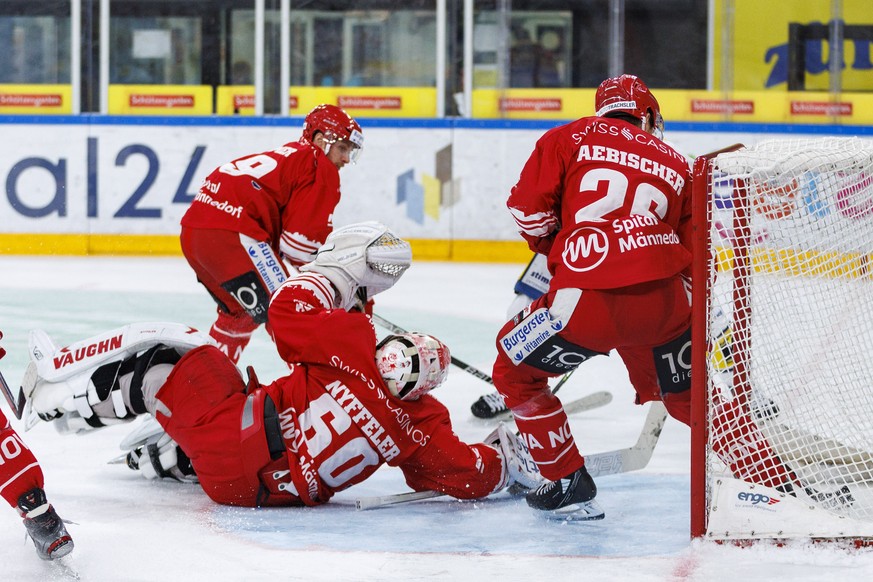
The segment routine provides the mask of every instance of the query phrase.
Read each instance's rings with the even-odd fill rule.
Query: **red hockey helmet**
[[[650,113],[653,127],[663,133],[663,119],[660,112],[659,104],[644,82],[634,75],[625,74],[618,77],[609,78],[603,81],[598,88],[595,97],[595,110],[597,116],[604,116],[610,113],[619,112],[626,113],[641,121]]]
[[[389,335],[376,346],[376,363],[381,375],[392,394],[404,400],[415,400],[442,384],[446,379],[451,358],[449,347],[433,336],[419,333],[406,333],[398,335]]]
[[[321,104],[312,109],[307,115],[304,121],[302,140],[312,143],[316,133],[322,133],[327,144],[332,144],[338,141],[348,141],[353,147],[352,162],[358,158],[363,147],[363,135],[360,125],[340,107],[329,104]]]

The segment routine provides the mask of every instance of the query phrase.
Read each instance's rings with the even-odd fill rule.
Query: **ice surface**
[[[689,429],[669,419],[649,466],[643,471],[598,479],[599,499],[608,516],[601,522],[566,524],[540,519],[521,500],[502,495],[485,501],[461,502],[443,498],[363,512],[355,511],[355,498],[406,491],[399,471],[383,467],[367,482],[340,494],[328,505],[315,508],[246,509],[217,506],[196,485],[146,481],[122,465],[106,464],[120,453],[118,444],[134,425],[112,427],[84,436],[60,436],[46,423],[24,432],[22,422],[12,422],[42,463],[49,497],[69,524],[77,549],[59,564],[39,561],[13,509],[0,510],[0,577],[4,580],[170,581],[315,580],[335,581],[490,580],[531,582],[537,580],[683,580],[696,581],[817,580],[864,580],[873,578],[873,554],[799,543],[779,548],[764,545],[743,549],[689,541]],[[180,258],[0,257],[0,326],[8,355],[0,364],[9,384],[18,384],[25,366],[28,330],[41,327],[63,345],[133,321],[177,321],[207,330],[213,319],[213,303]],[[417,262],[396,287],[377,298],[377,312],[400,326],[431,332],[450,344],[454,355],[488,373],[495,353],[493,338],[502,321],[520,265],[490,265]],[[646,410],[633,405],[633,395],[620,359],[603,357],[584,364],[561,392],[568,399],[606,388],[615,396],[608,406],[571,417],[574,435],[588,453],[630,446],[638,436]],[[469,441],[481,440],[494,426],[471,417],[469,406],[489,385],[455,368],[436,394],[452,411],[457,434]],[[263,383],[281,375],[284,369],[265,333],[259,330],[239,365],[254,365]]]

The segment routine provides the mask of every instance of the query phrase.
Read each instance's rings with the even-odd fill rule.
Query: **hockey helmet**
[[[376,363],[381,375],[392,394],[404,400],[415,400],[442,384],[446,379],[451,358],[449,347],[433,336],[413,332],[387,336],[376,347]]]
[[[316,133],[323,134],[325,142],[330,145],[340,141],[348,141],[353,147],[351,158],[353,162],[359,157],[363,147],[363,135],[360,125],[340,107],[329,104],[321,104],[312,109],[307,115],[304,121],[302,140],[312,144]]]
[[[659,104],[644,82],[634,75],[625,74],[604,80],[597,89],[595,97],[595,110],[597,116],[605,116],[611,113],[619,112],[628,114],[641,121],[645,118],[647,113],[651,114],[652,125],[659,133],[663,133],[663,119],[660,112]]]

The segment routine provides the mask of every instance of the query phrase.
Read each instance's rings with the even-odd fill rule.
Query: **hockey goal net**
[[[873,536],[873,218],[873,142],[850,137],[762,141],[753,147],[739,147],[695,161],[694,181],[695,246],[693,315],[692,536],[721,540],[813,538],[848,538],[867,543]]]

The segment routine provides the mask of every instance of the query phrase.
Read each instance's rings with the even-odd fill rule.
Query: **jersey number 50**
[[[380,464],[380,458],[364,436],[351,437],[346,433],[353,425],[352,419],[339,403],[328,394],[324,394],[310,403],[309,409],[300,415],[299,421],[310,455],[318,462],[318,473],[323,482],[332,488],[340,489],[366,469]]]

